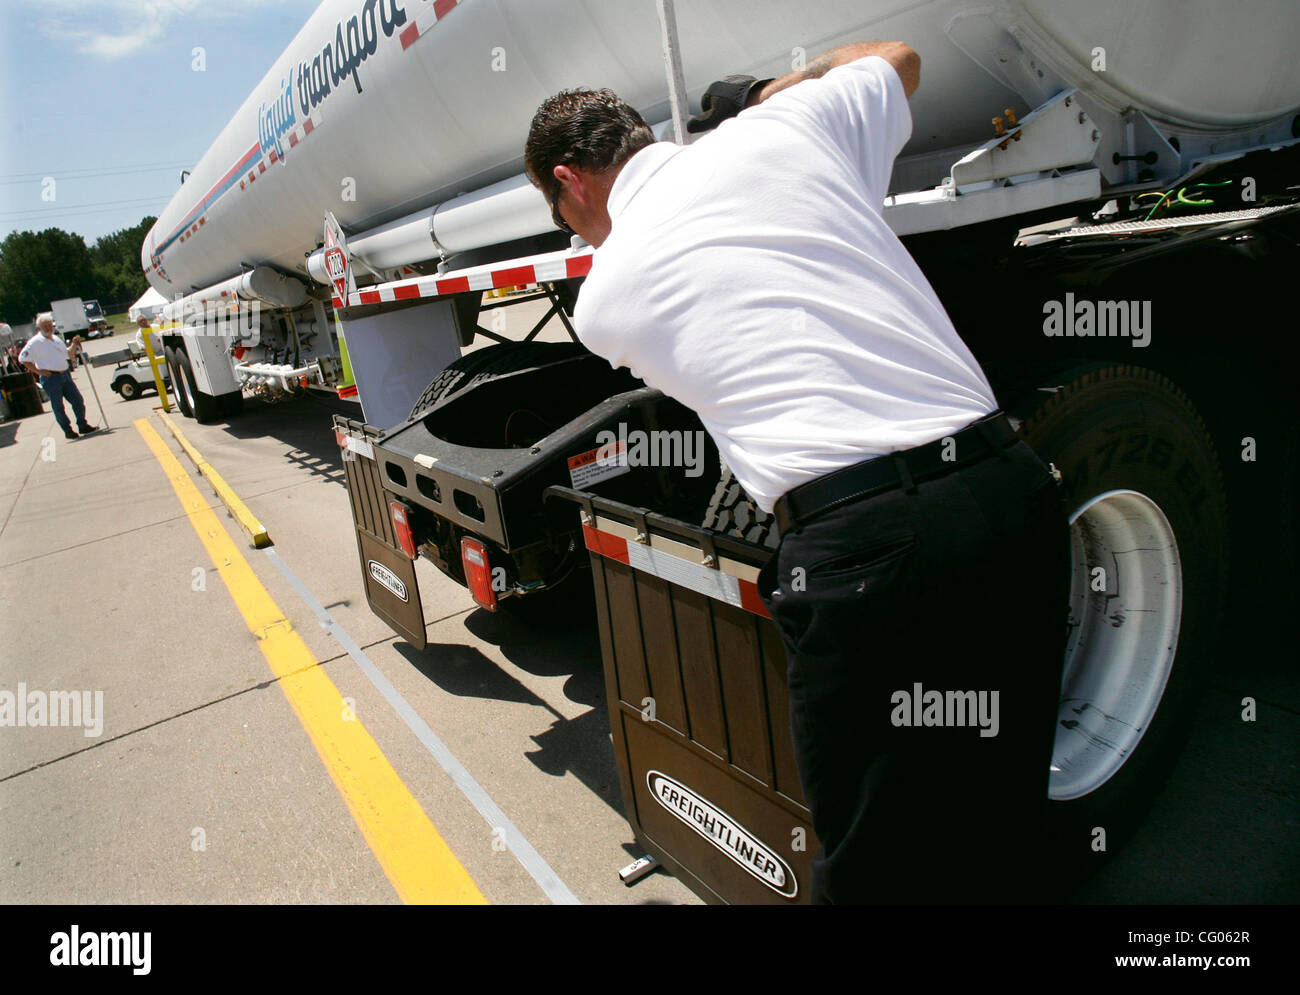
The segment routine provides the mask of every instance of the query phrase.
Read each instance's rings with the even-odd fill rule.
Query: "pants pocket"
[[[877,569],[905,556],[913,550],[918,541],[912,533],[881,539],[861,548],[856,548],[819,560],[808,567],[808,576],[831,577]]]
[[[907,624],[915,616],[917,596],[914,570],[921,544],[914,535],[899,535],[822,559],[807,569],[806,590],[801,596],[807,608],[806,622],[793,639],[799,654],[817,657],[849,657],[863,653],[864,636],[878,634]]]

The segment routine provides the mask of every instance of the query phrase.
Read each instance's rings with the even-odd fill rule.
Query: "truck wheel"
[[[1106,831],[1108,850],[1130,834],[1170,772],[1189,730],[1189,720],[1213,655],[1225,602],[1228,528],[1225,491],[1214,445],[1192,402],[1164,377],[1137,367],[1116,366],[1090,371],[1062,386],[1025,421],[1020,433],[1041,458],[1059,468],[1071,524],[1072,563],[1069,626],[1049,786],[1049,817],[1055,844],[1070,863],[1097,859],[1092,846],[1098,826]]]
[[[192,416],[200,423],[208,423],[220,417],[221,412],[218,398],[203,392],[198,388],[191,362],[186,352],[179,349],[176,352],[176,359],[181,371],[182,390],[186,398]]]
[[[711,499],[702,527],[721,534],[741,538],[774,550],[780,542],[775,517],[760,510],[735,479],[729,467],[724,467]]]
[[[123,378],[114,385],[122,399],[128,401],[133,400],[139,397],[141,392],[137,383],[133,380],[129,378]]]
[[[552,363],[578,355],[586,351],[578,343],[511,342],[491,345],[460,357],[439,373],[414,403],[408,421],[415,421],[444,398],[470,386],[531,367]]]
[[[190,418],[194,416],[187,397],[177,357],[178,349],[168,346],[164,350],[164,355],[169,371],[169,385],[172,397],[178,409],[184,417]]]

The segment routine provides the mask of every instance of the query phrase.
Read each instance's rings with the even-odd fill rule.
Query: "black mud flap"
[[[416,649],[423,650],[426,645],[425,625],[415,569],[415,563],[401,551],[390,547],[361,528],[357,528],[358,544],[367,599],[372,611]]]
[[[342,463],[358,540],[358,550],[367,600],[373,612],[418,650],[426,647],[424,619],[413,560],[400,550],[390,515],[390,504],[396,497],[385,488],[375,458],[374,443],[380,434],[373,427],[336,415],[333,420],[336,439],[342,449]]]

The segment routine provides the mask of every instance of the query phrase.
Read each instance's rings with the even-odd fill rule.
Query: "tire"
[[[735,479],[730,468],[724,466],[718,483],[712,496],[702,527],[724,535],[740,538],[774,550],[780,542],[775,517],[760,510]]]
[[[164,346],[164,355],[169,371],[169,386],[173,402],[184,417],[191,418],[195,416],[187,398],[177,357],[179,351],[175,347]]]
[[[218,398],[203,392],[198,388],[191,362],[186,352],[179,349],[176,352],[176,360],[182,374],[182,392],[185,394],[192,417],[202,424],[217,420],[221,415],[221,405]]]
[[[1125,365],[1089,371],[1063,386],[1026,419],[1020,433],[1041,458],[1059,468],[1071,524],[1072,563],[1070,623],[1049,786],[1049,827],[1065,873],[1098,862],[1093,847],[1097,827],[1105,830],[1107,853],[1130,836],[1170,773],[1189,731],[1192,713],[1214,655],[1226,598],[1228,527],[1225,491],[1215,446],[1193,404],[1168,379],[1150,371]]]
[[[471,386],[528,368],[556,362],[582,354],[586,350],[577,343],[511,342],[488,346],[463,356],[450,364],[436,376],[414,403],[407,421],[415,421],[448,396]]]
[[[127,376],[119,380],[114,386],[123,400],[128,401],[134,400],[141,396],[141,390],[138,384]]]

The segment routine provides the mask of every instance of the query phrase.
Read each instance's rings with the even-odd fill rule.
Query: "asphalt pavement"
[[[356,804],[343,773],[323,761],[315,716],[293,690],[304,673],[319,676],[344,718],[369,734],[366,762],[387,766],[446,846],[445,878],[463,873],[489,903],[699,903],[699,899],[662,869],[628,889],[615,872],[641,853],[623,816],[594,619],[546,629],[478,609],[465,591],[421,560],[417,567],[430,645],[418,653],[388,630],[366,606],[340,456],[329,425],[334,411],[358,413],[345,403],[310,395],[275,404],[252,400],[239,418],[208,426],[171,416],[267,528],[274,552],[255,549],[158,417],[154,394],[126,403],[109,390],[112,367],[75,373],[92,421],[103,423],[85,378],[94,376],[108,426],[94,436],[66,442],[49,412],[0,426],[0,690],[39,692],[50,706],[45,724],[0,727],[0,903],[394,903],[403,899],[401,866]],[[1300,686],[1294,657],[1260,626],[1241,625],[1233,659],[1224,661],[1200,705],[1190,743],[1137,835],[1120,852],[1108,855],[1073,897],[1085,903],[1272,903],[1300,901]],[[233,563],[213,562],[219,528],[281,617],[255,626],[230,585]],[[278,671],[267,653],[268,632],[301,640],[301,667]],[[52,723],[58,698],[76,691],[83,710],[76,723]],[[122,347],[121,336],[87,345],[92,354]],[[158,444],[183,468],[184,481],[173,480]],[[1256,722],[1240,719],[1246,695],[1259,703]],[[186,480],[202,507],[186,506]]]

